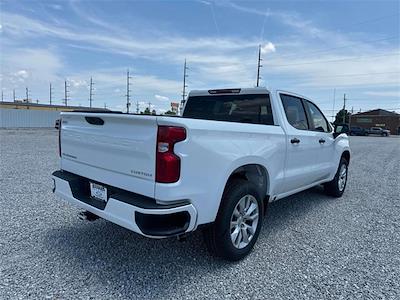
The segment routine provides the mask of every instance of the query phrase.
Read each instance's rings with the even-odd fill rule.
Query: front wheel
[[[234,179],[229,182],[225,190],[215,222],[204,230],[204,238],[208,248],[211,253],[224,259],[235,261],[243,258],[250,253],[258,237],[262,225],[263,207],[261,197],[255,185],[243,179]]]
[[[329,182],[324,184],[324,187],[327,194],[336,197],[341,197],[343,194],[345,190],[347,184],[348,170],[348,163],[347,161],[343,156],[340,161],[338,169],[333,180]]]

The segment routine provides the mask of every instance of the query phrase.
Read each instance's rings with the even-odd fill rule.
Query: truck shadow
[[[226,272],[238,272],[237,264],[251,264],[252,255],[265,255],[264,251],[270,247],[266,244],[274,243],[275,235],[279,235],[280,230],[287,228],[296,223],[296,219],[306,217],[309,212],[333,199],[324,195],[321,189],[317,187],[270,204],[267,217],[257,245],[253,253],[241,262],[230,263],[216,259],[208,254],[204,245],[201,232],[196,232],[187,237],[187,242],[180,242],[173,238],[160,240],[147,239],[114,224],[103,220],[99,220],[90,223],[77,220],[70,225],[62,224],[47,233],[44,237],[44,247],[49,253],[56,268],[62,270],[62,276],[68,278],[74,274],[80,273],[79,278],[86,278],[87,284],[91,286],[106,285],[107,290],[116,290],[125,298],[133,297],[137,293],[147,291],[150,298],[163,296],[167,297],[172,292],[176,293],[176,286],[186,286],[195,277],[196,281],[214,279]]]

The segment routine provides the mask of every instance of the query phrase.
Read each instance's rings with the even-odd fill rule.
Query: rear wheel
[[[263,207],[261,197],[255,185],[243,179],[234,179],[229,182],[224,193],[217,217],[214,223],[204,230],[204,237],[208,248],[212,254],[231,261],[240,260],[250,253],[258,237],[262,225]]]
[[[348,170],[348,163],[347,161],[343,156],[340,161],[338,169],[333,180],[323,185],[327,194],[336,197],[341,197],[343,194],[347,184]]]

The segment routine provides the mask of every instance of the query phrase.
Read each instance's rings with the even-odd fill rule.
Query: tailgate
[[[155,156],[157,132],[157,118],[153,116],[143,116],[107,113],[62,113],[61,144],[61,168],[65,170],[99,182],[154,198],[155,172]]]

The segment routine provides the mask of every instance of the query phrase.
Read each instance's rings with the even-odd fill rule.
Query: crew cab
[[[349,139],[340,125],[334,130],[321,111],[310,99],[292,92],[267,90],[263,88],[231,89],[191,91],[189,95],[181,117],[152,116],[107,112],[62,112],[59,136],[60,170],[53,172],[54,190],[56,195],[81,208],[93,219],[101,217],[149,238],[182,237],[198,228],[203,230],[206,244],[213,254],[229,260],[238,260],[250,253],[259,234],[268,203],[288,196],[317,185],[323,184],[327,193],[339,198],[345,190],[350,159]]]

